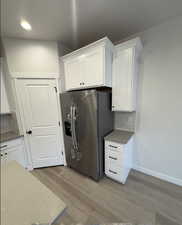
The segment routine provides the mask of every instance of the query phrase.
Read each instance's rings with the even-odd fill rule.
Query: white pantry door
[[[16,83],[17,90],[20,104],[20,109],[24,118],[24,126],[27,134],[31,157],[33,168],[44,167],[50,166],[59,165],[63,164],[63,145],[61,139],[62,136],[60,126],[59,116],[57,91],[56,84],[56,80],[46,79],[18,79]]]

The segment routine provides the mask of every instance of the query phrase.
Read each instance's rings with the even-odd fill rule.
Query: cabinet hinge
[[[56,94],[57,92],[57,87],[54,87]]]
[[[63,156],[63,151],[62,154]]]
[[[60,120],[58,123],[59,127],[60,125]]]

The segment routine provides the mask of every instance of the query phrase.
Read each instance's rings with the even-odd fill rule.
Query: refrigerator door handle
[[[78,144],[76,134],[75,121],[76,123],[76,108],[74,105],[72,108],[73,125],[73,136],[75,147],[78,151]]]
[[[71,134],[72,139],[72,143],[75,150],[74,134],[73,127],[73,106],[70,106],[70,113],[71,127],[71,132],[72,136]]]

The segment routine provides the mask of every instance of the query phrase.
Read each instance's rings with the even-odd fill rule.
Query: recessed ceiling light
[[[32,28],[30,24],[25,20],[22,20],[20,24],[21,24],[22,28],[28,31],[30,31]]]

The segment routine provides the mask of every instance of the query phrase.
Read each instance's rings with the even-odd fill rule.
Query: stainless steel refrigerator
[[[111,111],[111,91],[107,90],[103,91],[95,89],[89,89],[91,90],[74,91],[61,94],[60,95],[61,108],[64,131],[64,140],[67,166],[77,171],[98,181],[103,176],[104,172],[104,136],[111,132],[113,129],[113,114]]]

